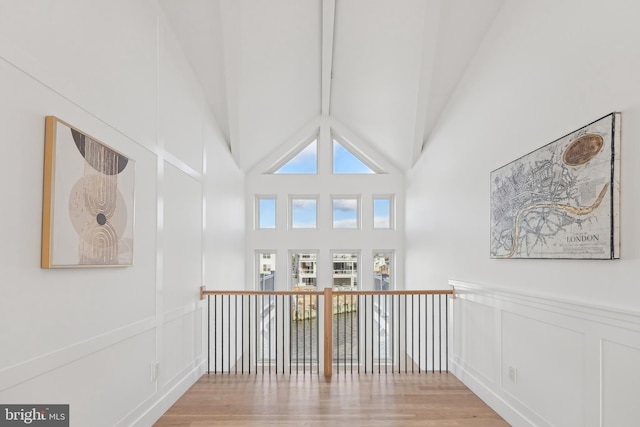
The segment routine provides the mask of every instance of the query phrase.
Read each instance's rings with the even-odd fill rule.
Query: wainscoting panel
[[[456,298],[452,300],[451,318],[453,335],[450,356],[450,370],[513,426],[556,426],[560,427],[607,426],[634,426],[640,418],[640,408],[635,397],[640,386],[640,370],[636,367],[640,357],[640,314],[627,311],[512,291],[508,289],[451,280],[450,285],[456,289]]]
[[[638,387],[640,383],[640,369],[637,365],[640,361],[640,349],[611,341],[602,340],[602,426],[622,426],[629,425],[640,420],[640,405],[638,401]]]
[[[495,321],[494,317],[496,313],[492,307],[467,300],[459,300],[457,310],[454,311],[454,320],[452,324],[454,330],[453,339],[453,353],[456,361],[463,364],[465,370],[482,379],[483,382],[493,383],[497,377],[499,366],[496,362],[494,343],[499,339],[494,326]]]
[[[536,319],[505,311],[502,314],[501,389],[521,405],[527,402],[528,407],[551,425],[559,426],[584,425],[583,416],[583,395],[574,391],[583,389],[584,353],[583,334]],[[540,393],[540,388],[551,384],[544,393]],[[562,406],[557,404],[562,401]]]

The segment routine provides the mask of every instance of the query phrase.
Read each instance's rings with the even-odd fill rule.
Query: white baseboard
[[[197,366],[192,369],[178,381],[175,381],[165,392],[160,395],[156,394],[143,403],[134,411],[118,423],[117,427],[133,426],[142,427],[152,426],[178,399],[184,395],[189,388],[199,380],[206,371],[206,360],[202,360]]]
[[[450,372],[455,376],[475,394],[510,424],[513,426],[524,427],[536,426],[538,425],[526,417],[515,408],[503,399],[496,393],[473,375],[467,371],[454,361],[449,361]]]

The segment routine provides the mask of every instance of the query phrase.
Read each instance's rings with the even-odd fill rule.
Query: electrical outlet
[[[159,374],[159,367],[160,369],[159,362],[157,361],[152,361],[151,364],[151,382],[153,382],[157,381]]]
[[[515,384],[517,384],[517,368],[513,367],[514,366],[509,366],[508,369],[508,378]]]

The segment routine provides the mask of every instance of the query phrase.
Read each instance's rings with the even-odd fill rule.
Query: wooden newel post
[[[324,288],[324,374],[326,378],[330,378],[332,375],[332,331],[333,309],[333,304],[332,287]]]

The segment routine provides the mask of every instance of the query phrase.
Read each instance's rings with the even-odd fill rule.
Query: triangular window
[[[317,139],[314,140],[288,160],[288,161],[273,173],[277,174],[317,174]]]
[[[360,159],[343,145],[335,139],[333,139],[333,174],[375,174],[376,172],[369,167]]]

